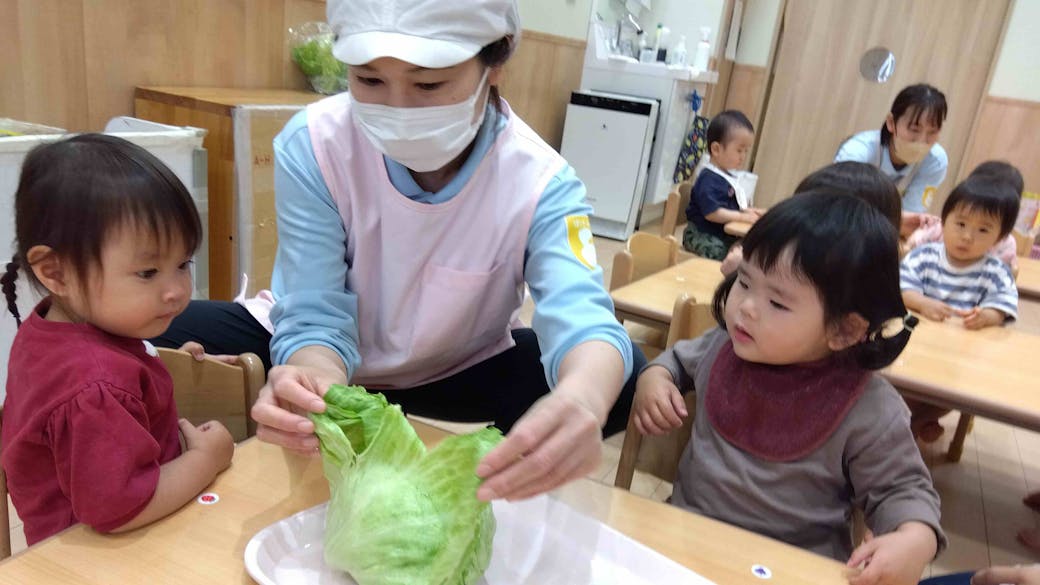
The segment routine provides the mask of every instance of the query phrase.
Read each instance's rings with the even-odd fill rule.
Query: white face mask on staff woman
[[[374,146],[390,158],[419,173],[439,170],[460,155],[471,143],[484,119],[490,86],[496,84],[500,70],[496,67],[488,68],[479,55],[483,48],[508,37],[512,48],[519,42],[520,21],[516,0],[328,0],[327,18],[338,38],[332,51],[336,58],[350,65],[352,115],[358,126]]]
[[[487,106],[487,86],[488,70],[485,68],[474,92],[465,100],[449,105],[418,107],[398,107],[373,103],[363,103],[352,97],[352,112],[355,122],[375,148],[390,158],[417,172],[429,172],[442,168],[461,154],[474,139],[484,119]]]

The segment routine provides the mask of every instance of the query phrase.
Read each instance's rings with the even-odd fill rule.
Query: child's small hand
[[[754,224],[763,214],[762,210],[754,208],[748,208],[742,212],[741,216],[741,220],[748,223]]]
[[[849,578],[850,585],[914,585],[920,580],[923,570],[935,555],[937,548],[937,541],[933,530],[922,522],[911,521],[901,525],[896,531],[867,540],[854,550],[847,564],[850,568],[865,565],[860,573]]]
[[[233,365],[237,363],[238,356],[233,355],[215,354],[206,354],[202,345],[197,342],[189,341],[182,345],[178,350],[190,353],[194,359],[201,362],[207,357],[221,362]]]
[[[992,308],[985,308],[975,307],[964,314],[964,327],[971,330],[978,330],[986,327],[1002,325],[1005,319],[1004,314],[997,310]]]
[[[234,442],[231,435],[224,425],[217,421],[210,421],[203,423],[196,427],[187,420],[182,418],[179,422],[179,427],[184,439],[188,451],[197,451],[203,453],[212,464],[214,473],[220,472],[230,466],[231,460],[234,453]]]
[[[931,320],[941,322],[950,317],[956,316],[961,317],[967,317],[968,311],[959,310],[935,299],[928,299],[918,308],[922,315]]]
[[[688,414],[683,398],[673,381],[669,372],[664,367],[651,367],[639,376],[633,404],[633,414],[637,430],[644,435],[661,435],[681,426],[683,420]]]

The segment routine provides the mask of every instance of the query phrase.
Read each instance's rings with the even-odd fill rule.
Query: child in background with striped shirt
[[[1005,182],[984,176],[971,176],[953,189],[942,209],[943,241],[925,244],[912,250],[901,262],[900,285],[904,302],[907,308],[935,321],[942,321],[955,316],[963,319],[964,328],[975,329],[1001,325],[1017,318],[1018,293],[1010,267],[988,251],[1011,232],[1018,214],[1020,199],[1014,189]],[[937,420],[949,410],[908,400],[912,415],[911,426],[915,435],[926,442],[936,441],[943,433],[943,429]]]
[[[1002,324],[1017,317],[1017,290],[1010,269],[996,257],[987,253],[996,243],[1010,234],[1018,214],[1019,198],[1012,188],[1004,183],[983,177],[970,177],[952,191],[942,209],[943,241],[927,244],[914,249],[901,262],[901,288],[906,306],[932,320],[942,321],[951,316],[962,316],[966,328],[975,329]]]

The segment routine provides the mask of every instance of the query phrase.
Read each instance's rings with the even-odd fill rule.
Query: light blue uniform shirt
[[[899,170],[895,169],[890,157],[889,148],[881,145],[880,138],[880,130],[870,130],[853,135],[841,145],[835,157],[834,162],[850,161],[861,162],[873,165],[896,184],[902,197],[902,210],[912,212],[927,212],[936,190],[945,178],[949,159],[939,143],[934,144],[923,160],[916,164],[908,165]]]
[[[306,109],[295,115],[275,139],[275,185],[279,244],[272,276],[272,291],[277,301],[271,315],[275,330],[271,344],[272,363],[283,365],[292,354],[305,346],[325,346],[338,353],[352,376],[363,358],[358,352],[357,297],[347,286],[348,266],[352,259],[346,257],[346,229],[315,159],[307,126]],[[632,347],[628,335],[615,318],[612,302],[604,287],[601,267],[588,268],[576,255],[568,240],[567,216],[589,215],[592,210],[585,200],[585,187],[567,164],[547,185],[538,201],[529,230],[525,253],[524,276],[536,305],[532,326],[538,338],[544,369],[550,387],[557,385],[559,365],[570,349],[583,342],[597,340],[612,344],[623,357],[626,380],[632,372]],[[414,201],[431,204],[444,203],[460,192],[507,123],[506,117],[489,107],[471,153],[455,177],[435,194],[421,189],[405,166],[384,157],[390,181],[399,192]]]

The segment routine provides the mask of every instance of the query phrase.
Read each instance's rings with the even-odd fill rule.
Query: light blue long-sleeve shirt
[[[942,146],[935,142],[923,160],[916,164],[905,166],[897,171],[891,160],[888,147],[881,145],[880,130],[863,131],[852,136],[841,145],[833,162],[851,161],[867,163],[876,167],[887,177],[899,186],[902,197],[902,210],[912,212],[927,212],[936,191],[945,178],[948,165],[948,158]],[[905,188],[900,183],[913,174]]]
[[[293,117],[274,141],[276,202],[279,242],[272,278],[272,290],[277,302],[270,316],[275,328],[271,344],[272,362],[283,365],[294,352],[306,346],[326,346],[338,354],[352,376],[364,357],[358,353],[357,296],[348,286],[347,232],[314,156],[304,110]],[[590,215],[592,210],[585,200],[585,188],[568,164],[550,181],[538,201],[529,230],[525,253],[524,276],[536,304],[532,326],[539,340],[546,377],[552,388],[557,382],[560,363],[573,346],[596,339],[613,345],[623,357],[626,380],[632,371],[631,340],[614,317],[612,301],[603,286],[602,268],[594,264],[591,268],[580,260],[568,239],[567,217]],[[475,139],[473,150],[454,178],[435,194],[422,189],[404,166],[384,156],[390,181],[399,192],[414,201],[431,204],[444,203],[460,192],[507,123],[507,118],[491,107]]]

